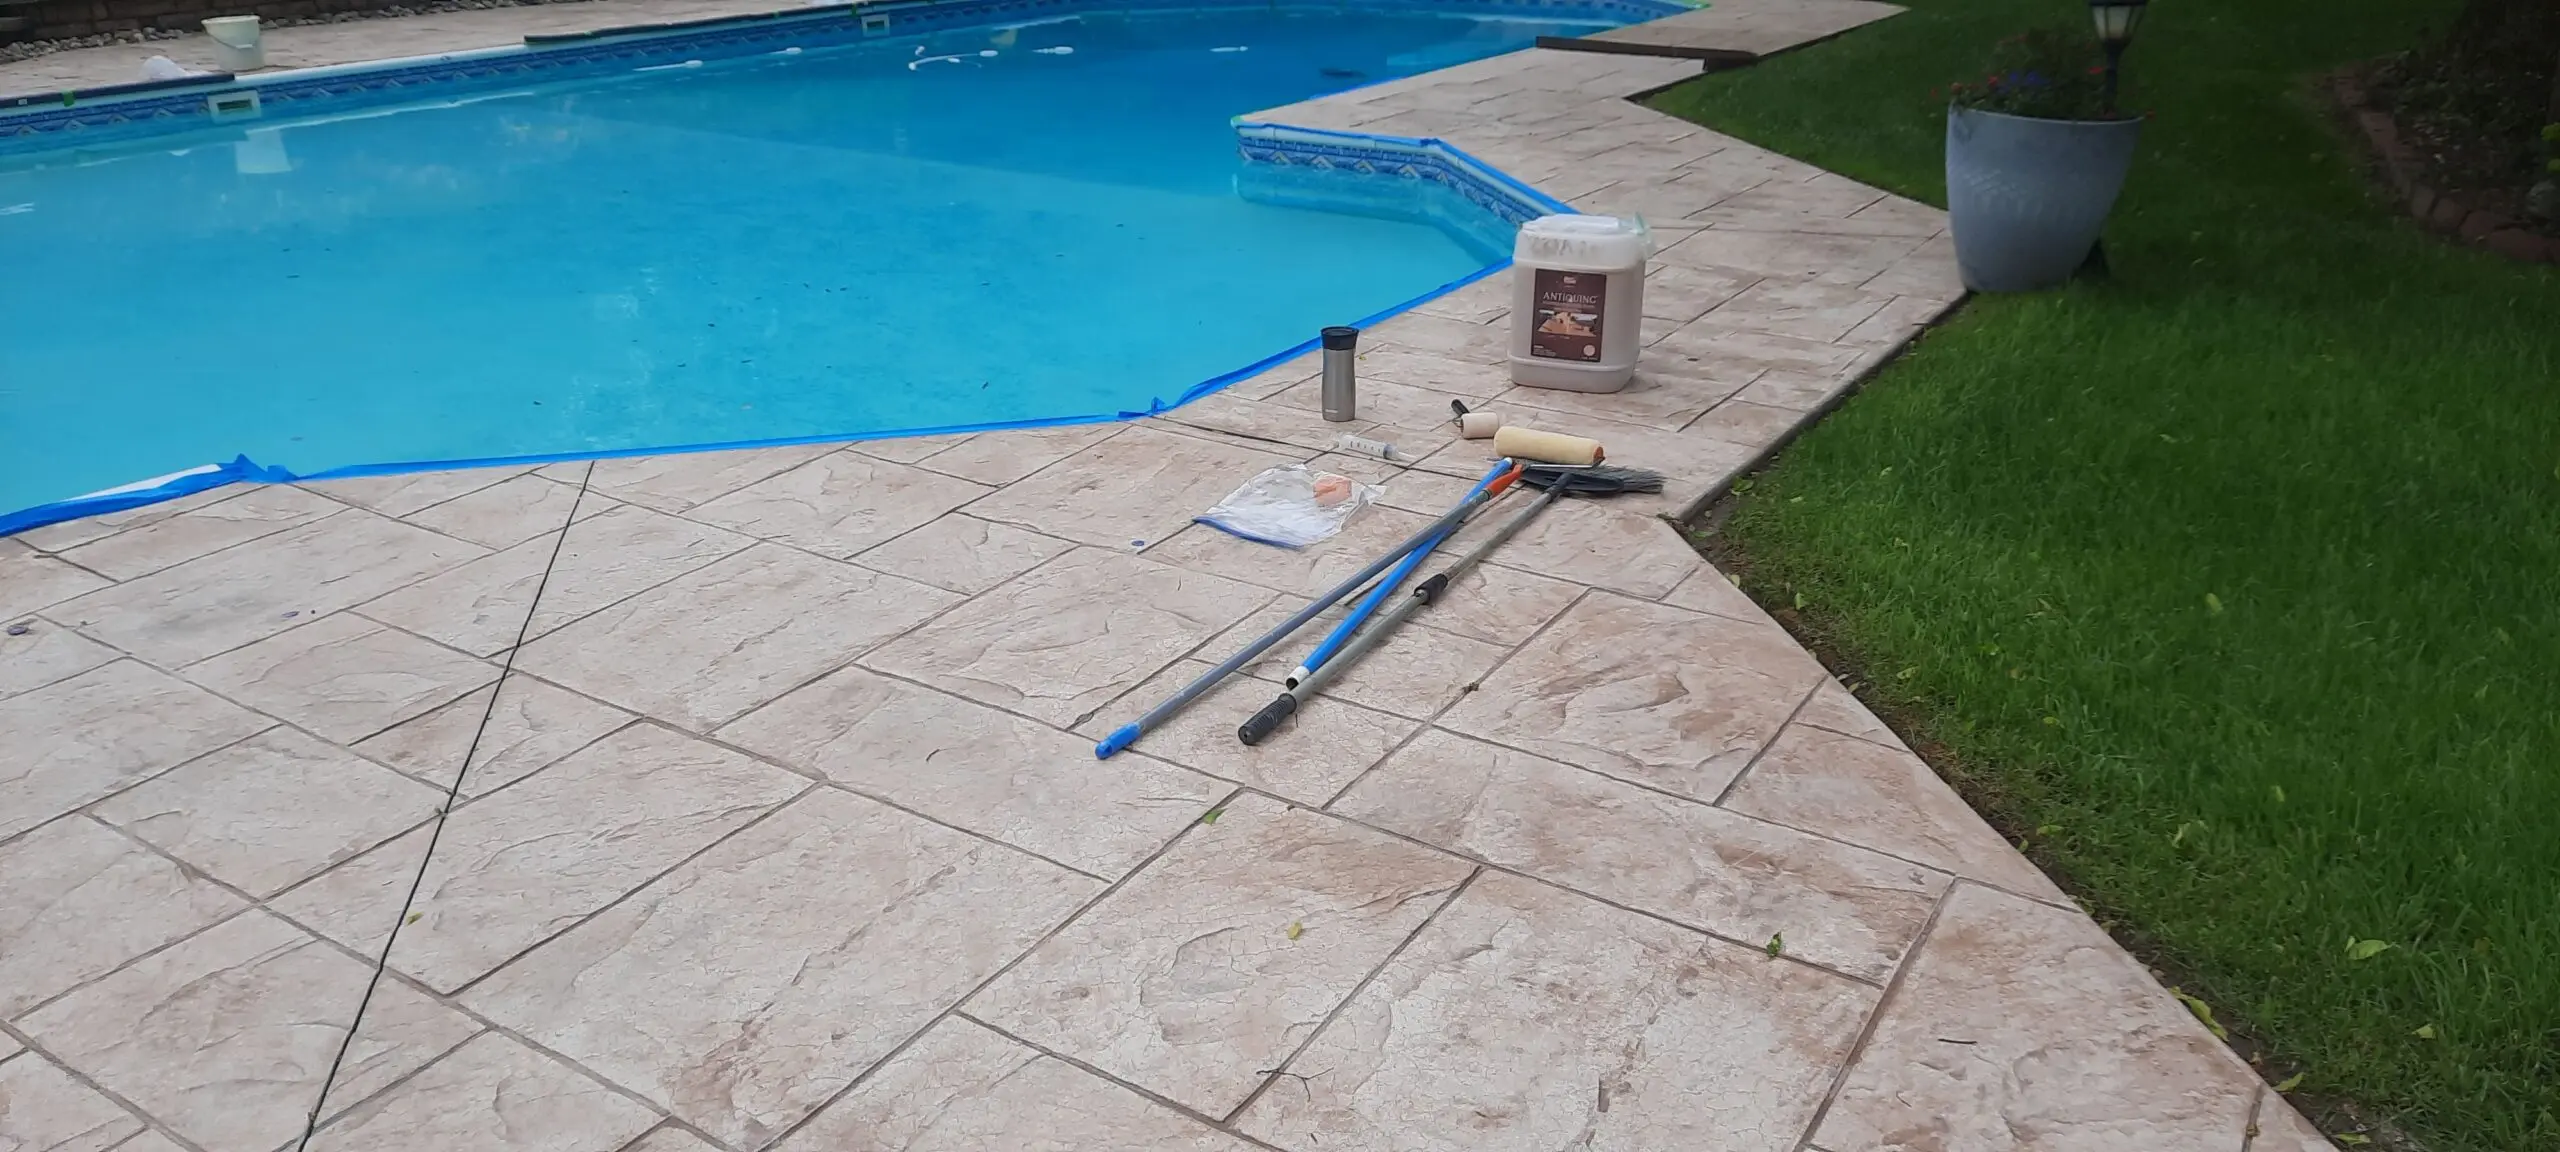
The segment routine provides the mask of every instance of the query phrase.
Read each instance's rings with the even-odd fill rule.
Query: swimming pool
[[[0,390],[13,443],[0,470],[0,515],[237,456],[302,477],[351,467],[586,454],[816,437],[839,438],[1140,413],[1305,341],[1319,326],[1369,317],[1497,263],[1501,235],[1380,214],[1311,211],[1238,196],[1235,115],[1624,22],[1595,5],[1588,20],[1417,9],[1090,11],[1036,22],[676,59],[557,80],[434,91],[407,103],[295,101],[291,114],[1,161]]]

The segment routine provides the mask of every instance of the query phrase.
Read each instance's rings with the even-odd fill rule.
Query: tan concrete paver
[[[116,580],[128,580],[234,545],[305,524],[343,510],[344,505],[291,486],[254,486],[221,501],[115,533],[109,537],[61,552],[63,559]]]
[[[969,506],[970,515],[1084,543],[1122,550],[1136,550],[1168,537],[1252,474],[1294,458],[1268,452],[1217,444],[1148,427],[1131,428],[1077,452]],[[1000,438],[982,435],[976,442],[1000,443]]]
[[[654,725],[637,724],[516,785],[457,808],[445,824],[423,879],[417,873],[427,834],[424,828],[358,857],[273,902],[274,908],[353,948],[362,948],[399,920],[413,880],[418,890],[391,954],[391,966],[445,992],[460,989],[803,791],[808,781],[778,768]]]
[[[0,699],[36,689],[114,661],[119,656],[114,650],[81,636],[75,631],[41,618],[28,618],[11,623],[12,632],[0,632]]]
[[[310,523],[106,587],[48,609],[50,617],[120,649],[168,667],[184,665],[290,629],[485,556],[483,548],[362,510],[349,509]],[[4,587],[18,586],[13,575]]]
[[[1107,423],[1012,431],[997,439],[982,441],[978,435],[925,457],[916,463],[933,471],[987,485],[1009,485],[1125,431],[1125,424]]]
[[[770,544],[760,544],[567,626],[527,646],[518,662],[526,670],[621,707],[665,719],[692,730],[707,731],[837,666],[958,601],[956,596],[927,586]]]
[[[659,1119],[649,1109],[555,1060],[497,1033],[484,1032],[398,1087],[374,1097],[323,1127],[309,1146],[317,1152],[446,1152],[465,1148],[493,1152],[614,1152]]]
[[[564,541],[560,522],[541,535],[421,581],[362,606],[365,615],[476,655],[496,656],[523,638],[536,639],[588,614],[750,546],[752,539],[717,527],[630,505],[567,525]]]
[[[9,733],[9,757],[0,761],[0,838],[8,837],[270,726],[273,721],[135,661],[121,660],[0,702],[0,732]]]
[[[988,487],[906,465],[876,460],[854,452],[840,450],[707,502],[692,511],[690,517],[763,539],[786,544],[842,560],[896,537],[991,491]]]
[[[1726,808],[1867,847],[2042,899],[2061,901],[2061,892],[1974,813],[1922,760],[1907,751],[1796,724],[1786,730],[1723,801]]]
[[[2085,916],[1968,884],[1953,893],[1814,1137],[1827,1148],[1942,1147],[1986,1150],[2237,1148],[2261,1081]]]
[[[439,788],[450,789],[461,772],[460,795],[473,798],[516,781],[601,738],[633,719],[628,713],[520,673],[506,678],[502,685],[483,688],[431,712],[359,741],[354,749]],[[466,750],[473,752],[467,774],[462,769]]]
[[[1247,796],[1192,830],[1172,851],[1039,948],[964,1007],[970,1015],[1208,1114],[1219,1117],[1238,1106],[1469,873],[1466,863],[1317,813]]]
[[[0,1018],[13,1017],[149,951],[233,914],[245,905],[238,897],[93,821],[76,817],[53,822],[0,847]]]
[[[266,1152],[299,1135],[368,984],[368,966],[263,911],[252,909],[13,1021],[30,1040],[69,1067],[137,1105],[206,1152]],[[331,1098],[342,1106],[379,1090],[471,1038],[479,1024],[395,981],[379,988],[339,1068]]]
[[[395,836],[433,815],[443,800],[443,793],[304,733],[278,727],[208,755],[100,803],[94,810],[98,818],[238,889],[260,897],[273,894]]]
[[[223,485],[174,499],[30,529],[10,539],[37,551],[58,553],[130,528],[140,527],[239,495],[256,486],[236,483]],[[0,548],[0,562],[19,554]]]
[[[821,788],[499,972],[464,998],[469,1004],[734,1146],[760,1147],[803,1118],[1067,916],[1101,887],[1098,881],[840,791]]]
[[[1144,860],[1232,788],[1222,782],[1140,756],[1095,762],[1091,742],[1028,719],[858,668],[845,668],[781,698],[720,729],[718,736],[822,778],[1095,875],[1117,879]]]
[[[405,518],[410,522],[493,549],[505,549],[557,530],[567,520],[573,503],[580,521],[618,508],[619,502],[594,490],[582,493],[576,485],[538,474],[520,475],[431,506]]]
[[[1240,1119],[1241,1130],[1295,1151],[1407,1149],[1490,1152],[1582,1146],[1782,1152],[1793,1149],[1877,995],[1872,988],[1508,875],[1489,872],[1467,890],[1333,1020]]]
[[[835,450],[831,444],[811,444],[764,448],[616,458],[584,463],[552,464],[544,472],[573,483],[584,473],[591,487],[615,498],[665,512],[681,512]]]
[[[372,20],[263,30],[270,68],[300,68],[514,45],[529,33],[581,31],[604,27],[762,13],[773,10],[772,0],[601,0],[530,7],[449,12],[390,20]],[[218,60],[208,36],[191,35],[174,40],[105,46],[63,52],[0,66],[0,94],[29,93],[137,82],[143,59],[164,54],[197,71],[215,69]]]
[[[662,1127],[628,1147],[624,1152],[721,1152],[699,1137],[680,1128]]]
[[[1271,599],[1271,593],[1239,582],[1087,547],[1065,555],[967,603],[862,658],[864,665],[1066,728]]]
[[[873,1078],[827,1108],[795,1136],[776,1147],[782,1152],[829,1152],[853,1147],[892,1152],[980,1152],[991,1149],[1163,1150],[1167,1152],[1248,1152],[1251,1145],[1038,1051],[1024,1047],[966,1019],[954,1018],[935,1025],[917,1045],[896,1057]]]
[[[352,742],[433,709],[497,679],[499,667],[348,613],[339,613],[192,666],[184,674],[193,682],[331,739]]]
[[[1772,739],[1822,677],[1822,670],[1781,631],[1602,593],[1585,598],[1441,718],[1444,727],[1690,798],[1712,801]]]
[[[2291,1105],[2270,1089],[2263,1094],[2255,1130],[2248,1145],[2249,1152],[2335,1152],[2335,1146]]]
[[[1022,574],[1072,547],[1072,543],[1008,524],[1000,524],[957,513],[940,516],[932,522],[859,554],[855,561],[865,567],[965,595],[979,594]]]
[[[1623,391],[1609,394],[1588,394],[1562,390],[1516,387],[1507,390],[1485,405],[1498,413],[1524,408],[1633,424],[1665,432],[1686,428],[1739,391],[1747,381],[1704,379],[1672,372],[1641,368]]]
[[[1845,687],[1835,680],[1825,683],[1808,702],[1797,718],[1797,723],[1895,748],[1903,747],[1902,741]]]
[[[1867,0],[1726,0],[1709,8],[1648,23],[1599,33],[1591,39],[1618,44],[1720,52],[1756,56],[1787,50],[1798,45],[1827,38],[1902,12],[1899,6]]]
[[[1781,952],[1870,981],[1883,982],[1925,923],[1949,877],[1916,865],[1640,789],[1541,758],[1435,731],[1422,735],[1366,776],[1332,806],[1333,811],[1753,946],[1779,939]]]
[[[404,517],[443,502],[495,484],[530,470],[522,467],[505,466],[499,467],[406,473],[311,482],[304,486],[342,503],[351,504],[389,516]]]
[[[0,1101],[8,1105],[0,1111],[0,1141],[7,1141],[9,1147],[59,1152],[99,1152],[120,1146],[143,1125],[107,1097],[81,1084],[39,1054],[0,1061]]]

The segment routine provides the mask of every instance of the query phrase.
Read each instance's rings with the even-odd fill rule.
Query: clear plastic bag
[[[1195,520],[1247,540],[1296,549],[1336,536],[1353,513],[1377,499],[1379,491],[1340,475],[1315,471],[1299,463],[1274,467],[1256,475]]]

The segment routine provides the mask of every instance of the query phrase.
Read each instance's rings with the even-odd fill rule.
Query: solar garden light
[[[2103,93],[2105,110],[2112,113],[2116,107],[2120,62],[2141,20],[2148,0],[2090,0],[2089,7],[2106,60]]]

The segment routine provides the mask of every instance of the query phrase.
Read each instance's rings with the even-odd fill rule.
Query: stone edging
[[[2560,239],[2538,234],[2505,214],[2471,206],[2456,195],[2439,190],[2420,179],[2421,169],[2389,113],[2370,104],[2369,94],[2356,70],[2347,70],[2330,77],[2330,92],[2368,142],[2399,199],[2413,218],[2432,231],[2455,237],[2505,257],[2522,262],[2560,264]]]

